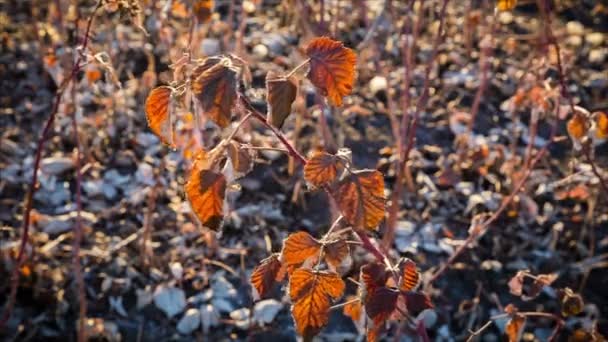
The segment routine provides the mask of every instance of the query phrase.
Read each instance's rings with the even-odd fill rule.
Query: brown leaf
[[[210,170],[209,160],[207,157],[199,158],[194,162],[189,179],[185,186],[185,192],[195,215],[204,227],[217,231],[220,229],[223,221],[223,207],[226,189],[226,180],[223,174]]]
[[[229,157],[235,172],[240,176],[247,174],[253,168],[253,164],[254,156],[251,149],[247,149],[236,141],[231,141],[228,145],[228,155]]]
[[[573,316],[577,315],[582,312],[584,307],[584,303],[582,298],[579,294],[575,293],[569,288],[565,288],[560,292],[561,300],[561,305],[562,315],[565,317]]]
[[[375,170],[364,170],[354,172],[348,176],[341,180],[333,192],[333,196],[337,202],[339,209],[349,223],[356,229],[367,228],[365,229],[375,230],[384,217],[385,208],[384,189],[384,182],[382,174]]]
[[[283,244],[282,256],[285,264],[289,266],[294,265],[299,265],[311,257],[318,255],[321,247],[321,243],[306,232],[301,231],[289,235],[284,241]]]
[[[407,309],[412,315],[416,315],[422,311],[426,309],[432,308],[434,307],[428,295],[420,292],[410,292],[412,291],[404,293],[406,301],[406,305]]]
[[[343,168],[344,162],[340,157],[320,150],[316,150],[313,154],[304,167],[304,177],[306,181],[317,187],[334,182]]]
[[[581,113],[578,110],[567,123],[567,131],[571,138],[575,141],[579,141],[587,134],[588,126],[586,117]]]
[[[164,86],[160,86],[151,91],[146,100],[145,107],[146,117],[151,130],[160,138],[161,142],[170,146],[174,146],[173,137],[173,128],[170,110],[171,95],[172,91],[170,87]]]
[[[341,297],[344,291],[345,285],[343,281],[338,274],[321,271],[315,271],[303,268],[299,268],[294,271],[290,277],[289,292],[293,305],[291,309],[298,333],[308,339],[317,334],[323,326],[327,324],[329,317],[329,311],[332,300],[336,300]]]
[[[260,298],[264,298],[268,295],[270,290],[275,283],[281,281],[285,273],[281,272],[282,264],[278,257],[280,257],[279,253],[275,253],[263,260],[253,271],[250,278],[252,284],[259,294]]]
[[[221,128],[228,126],[231,120],[231,111],[236,101],[237,95],[237,82],[238,70],[232,64],[229,58],[221,58],[213,57],[205,60],[202,64],[193,71],[193,75],[197,75],[192,84],[192,90],[194,95],[199,102],[204,113]]]
[[[291,107],[297,95],[297,80],[294,76],[286,77],[281,77],[270,71],[267,75],[266,80],[267,96],[267,100],[269,107],[267,121],[277,128],[281,128],[285,120],[291,112]]]
[[[416,265],[413,261],[409,259],[405,259],[400,265],[401,273],[401,280],[400,289],[403,291],[413,291],[418,284],[419,280],[419,273],[417,269]]]
[[[323,96],[326,96],[331,104],[337,106],[342,106],[342,97],[351,93],[353,86],[355,75],[356,54],[351,49],[344,47],[343,43],[331,39],[326,37],[320,37],[311,41],[306,48],[306,54],[310,59],[310,69],[308,76],[314,86],[320,90]]]
[[[523,333],[523,330],[526,320],[525,316],[518,314],[514,314],[506,324],[505,329],[505,333],[508,337],[510,342],[516,342],[520,340]]]
[[[367,315],[373,320],[375,326],[378,326],[390,318],[397,306],[397,300],[400,293],[398,290],[382,286],[376,289],[366,295],[364,304]]]
[[[342,263],[345,258],[349,255],[349,249],[348,245],[344,239],[337,239],[339,240],[332,241],[324,245],[323,249],[325,254],[325,259],[327,263],[335,269],[339,267]]]
[[[389,275],[384,264],[379,263],[375,262],[376,263],[369,263],[362,266],[360,270],[360,280],[363,287],[364,293],[372,292],[377,288],[385,286],[388,279]]]
[[[212,0],[195,0],[193,6],[193,11],[196,16],[199,23],[204,23],[210,20],[213,13],[214,1]]]

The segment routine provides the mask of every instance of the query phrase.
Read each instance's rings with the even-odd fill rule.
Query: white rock
[[[161,309],[170,319],[174,316],[183,311],[186,305],[186,301],[184,291],[180,289],[175,287],[170,287],[160,286],[155,290],[154,297],[154,302],[157,308]]]
[[[180,320],[177,325],[177,329],[181,334],[186,335],[190,334],[200,326],[201,322],[201,315],[199,310],[195,308],[192,308],[187,310],[183,317]]]
[[[575,21],[571,21],[567,23],[566,28],[569,35],[581,35],[581,37],[584,33],[584,26],[579,22]]]
[[[385,91],[388,87],[388,82],[386,78],[381,76],[374,76],[370,81],[369,87],[372,94],[374,94],[374,95],[380,91]]]
[[[502,24],[506,24],[507,25],[513,22],[514,17],[511,11],[501,11],[499,15],[499,19]]]
[[[202,40],[201,45],[201,51],[204,55],[208,56],[212,56],[217,55],[221,52],[220,43],[220,41],[214,38],[206,38]]]
[[[178,280],[182,279],[183,275],[183,268],[180,262],[174,262],[170,264],[170,269],[173,276],[176,280]]]
[[[589,52],[589,62],[595,64],[600,64],[605,60],[606,56],[606,50],[604,49],[594,49]]]
[[[71,158],[63,157],[51,157],[41,160],[41,169],[45,174],[52,175],[58,175],[64,172],[73,168],[74,166],[74,162]]]
[[[585,36],[585,40],[591,45],[596,47],[602,45],[604,41],[604,34],[600,32],[594,32],[590,33]]]
[[[577,47],[581,46],[583,41],[581,36],[569,36],[566,40],[566,44],[573,47]]]
[[[266,299],[259,302],[255,304],[254,309],[254,320],[261,325],[268,324],[272,322],[278,313],[283,307],[282,303],[274,299]]]
[[[420,313],[417,318],[417,321],[423,321],[426,328],[431,328],[436,324],[438,316],[434,309],[426,309],[421,312]]]
[[[269,51],[267,47],[265,45],[261,44],[257,44],[253,49],[252,51],[255,56],[261,59],[266,58],[268,55]]]
[[[243,308],[235,310],[234,311],[230,313],[230,317],[236,322],[234,322],[237,327],[241,329],[248,329],[250,325],[251,321],[249,318],[250,316],[250,310],[247,308]]]
[[[141,309],[151,303],[153,299],[153,295],[150,290],[149,286],[145,286],[147,287],[144,289],[136,289],[136,293],[137,301],[136,306],[138,310]]]

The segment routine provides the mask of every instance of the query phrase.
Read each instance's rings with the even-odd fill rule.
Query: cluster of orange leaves
[[[334,153],[318,150],[313,151],[309,159],[303,161],[305,179],[312,189],[323,189],[333,198],[349,228],[336,232],[331,231],[318,240],[306,232],[297,232],[284,239],[282,251],[262,260],[251,275],[251,281],[261,298],[268,296],[276,283],[289,278],[289,294],[293,304],[292,312],[298,333],[306,337],[311,337],[327,324],[332,303],[344,296],[345,284],[339,273],[340,267],[351,253],[345,235],[353,230],[361,232],[377,229],[385,214],[384,180],[382,174],[375,170],[354,170],[350,158],[350,151],[344,149]],[[157,87],[150,92],[145,105],[146,116],[151,129],[163,143],[176,149],[185,141],[190,149],[194,139],[174,139],[174,128],[180,105],[189,102],[182,99],[191,93],[203,115],[222,129],[231,125],[233,111],[243,94],[239,87],[248,70],[244,61],[234,55],[210,57],[177,66],[186,71],[184,79],[175,81],[170,85]],[[196,151],[184,190],[194,214],[203,227],[217,231],[221,228],[225,214],[225,195],[235,177],[251,171],[255,158],[246,145],[231,140],[240,124],[230,135],[208,151],[200,148]],[[369,338],[373,340],[384,322],[393,317],[416,312],[431,306],[428,297],[413,290],[418,284],[419,276],[415,264],[410,260],[402,262],[396,269],[388,269],[380,264],[364,265],[361,269],[361,287],[358,298],[344,308],[353,319],[360,316],[363,306],[370,321]],[[312,39],[305,49],[308,68],[307,78],[332,105],[339,106],[343,104],[343,97],[351,93],[355,78],[356,54],[340,42],[326,37]],[[268,73],[266,79],[266,97],[268,109],[264,124],[274,131],[281,129],[297,96],[300,79],[296,75],[299,67],[287,74]],[[186,108],[187,116],[191,116],[190,108]]]

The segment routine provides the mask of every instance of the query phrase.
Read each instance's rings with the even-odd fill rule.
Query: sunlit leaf
[[[151,91],[146,100],[145,107],[146,117],[151,130],[160,138],[161,142],[168,145],[173,146],[173,128],[170,108],[171,96],[172,91],[170,87],[160,86]]]
[[[342,97],[351,93],[355,77],[356,54],[351,49],[344,47],[343,43],[331,39],[326,37],[320,37],[311,41],[306,48],[306,54],[310,59],[310,69],[308,77],[315,86],[321,91],[322,95],[327,97],[331,105],[342,106]]]
[[[497,2],[496,6],[498,10],[503,11],[509,11],[515,8],[517,4],[517,0],[497,0]]]
[[[386,269],[386,265],[379,263],[369,263],[362,266],[360,270],[360,280],[364,290],[364,293],[372,292],[377,288],[385,286],[387,279],[388,281],[389,274]]]
[[[367,228],[365,229],[375,230],[384,217],[385,210],[384,183],[383,177],[380,172],[373,170],[363,170],[352,173],[339,182],[333,192],[333,196],[336,201],[341,212],[347,221],[356,229]]]
[[[419,280],[419,273],[417,269],[416,265],[413,261],[409,259],[405,259],[400,265],[401,273],[401,283],[399,287],[403,291],[413,291],[418,284]]]
[[[268,295],[270,290],[275,283],[281,281],[285,272],[281,272],[282,264],[279,258],[281,256],[277,253],[275,253],[260,262],[260,263],[253,271],[251,275],[251,282],[259,294],[260,298],[264,298]]]
[[[339,240],[332,241],[324,245],[323,249],[324,253],[326,262],[335,269],[341,265],[343,261],[349,254],[349,248],[347,242],[343,239],[337,239]]]
[[[305,180],[315,186],[321,186],[335,181],[345,162],[340,157],[317,149],[313,154],[304,167],[304,176]]]
[[[291,107],[297,95],[297,80],[294,76],[286,77],[281,77],[271,71],[266,75],[267,100],[269,109],[267,121],[277,128],[281,128],[285,120],[291,112]]]
[[[298,333],[308,339],[317,334],[321,328],[325,326],[328,322],[331,302],[340,298],[344,291],[345,285],[339,274],[321,271],[315,271],[303,268],[299,268],[294,271],[290,277],[289,292],[293,305],[291,309]]]
[[[228,58],[223,58],[219,59],[217,58],[209,58],[193,71],[193,74],[198,75],[192,82],[192,90],[194,95],[199,102],[204,113],[219,126],[223,128],[229,125],[232,115],[231,111],[236,101],[237,96],[238,70],[234,67]]]
[[[587,123],[587,118],[582,114],[577,111],[567,123],[567,129],[568,133],[572,139],[576,141],[580,141],[587,133],[588,128]]]
[[[318,255],[321,247],[321,243],[306,232],[301,231],[289,235],[284,241],[283,244],[282,256],[286,265],[298,265],[310,258]]]
[[[209,157],[198,157],[192,167],[188,181],[185,186],[185,192],[194,213],[203,226],[216,231],[220,230],[224,215],[223,209],[226,189],[226,180],[223,174],[210,170]]]
[[[350,295],[352,296],[348,296],[345,300],[348,304],[345,305],[343,309],[343,314],[351,318],[355,323],[359,322],[361,315],[363,311],[362,305],[360,300],[355,300],[359,297],[354,296]]]
[[[526,320],[525,316],[515,313],[509,320],[506,324],[505,329],[505,333],[509,339],[509,342],[516,342],[520,340],[523,333],[523,330]]]
[[[595,112],[593,115],[595,123],[595,134],[596,138],[603,139],[604,139],[608,138],[608,115],[604,112]]]

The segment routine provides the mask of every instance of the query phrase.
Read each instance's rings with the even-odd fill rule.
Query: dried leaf
[[[329,311],[332,300],[336,300],[341,297],[344,291],[345,285],[343,281],[338,274],[321,271],[315,271],[303,268],[299,268],[293,272],[290,278],[289,291],[291,300],[293,301],[292,313],[298,333],[308,339],[317,334],[321,328],[327,324],[329,317]]]
[[[212,0],[195,0],[193,6],[193,11],[196,16],[199,23],[204,23],[210,20],[213,13],[214,1]]]
[[[294,265],[299,265],[311,257],[318,255],[321,247],[321,243],[306,232],[301,231],[289,235],[284,241],[283,244],[282,256],[285,264],[289,266]]]
[[[579,294],[575,293],[569,288],[565,288],[560,292],[561,300],[561,305],[562,315],[565,317],[573,316],[577,315],[582,312],[584,307],[584,303],[582,298]]]
[[[286,77],[280,77],[270,70],[267,75],[266,80],[267,96],[267,100],[269,107],[267,121],[277,128],[281,128],[285,120],[291,112],[291,107],[297,95],[297,80],[294,76]]]
[[[185,186],[185,192],[195,215],[204,227],[217,231],[221,228],[224,214],[223,210],[226,188],[226,180],[223,174],[211,170],[208,165],[210,157],[198,157],[194,163],[191,171],[189,179]]]
[[[160,86],[151,91],[146,100],[145,107],[146,117],[151,130],[158,136],[163,143],[172,146],[174,145],[173,138],[173,128],[170,110],[171,95],[172,91],[170,87],[164,86]]]
[[[377,288],[385,286],[386,282],[388,279],[389,275],[384,264],[379,263],[369,263],[362,266],[360,270],[360,280],[363,287],[364,293],[372,292]]]
[[[277,253],[275,253],[263,260],[253,271],[251,275],[251,282],[259,294],[260,298],[264,298],[268,295],[270,290],[275,283],[281,281],[285,273],[281,272],[282,264],[279,258],[281,256]]]
[[[525,272],[521,271],[518,271],[514,277],[512,277],[508,283],[508,285],[510,289],[510,293],[516,296],[521,296],[522,294],[522,290],[524,279]]]
[[[516,342],[520,340],[523,333],[523,330],[526,320],[525,316],[518,314],[514,314],[506,324],[505,328],[505,332],[509,339],[509,342]]]
[[[584,115],[577,111],[573,116],[567,123],[567,131],[571,138],[575,141],[580,141],[587,133],[588,128],[587,125],[587,120]]]
[[[313,154],[304,167],[304,177],[306,181],[317,187],[334,182],[341,171],[344,161],[336,155],[330,154],[321,150],[317,150]]]
[[[343,261],[349,254],[349,249],[348,245],[344,239],[337,239],[339,240],[332,241],[324,245],[323,249],[325,254],[325,259],[327,263],[335,269],[341,265]]]
[[[237,95],[237,82],[238,70],[234,67],[228,58],[221,58],[213,57],[205,60],[202,65],[196,68],[193,73],[196,77],[192,83],[192,90],[194,95],[199,102],[204,113],[219,126],[223,128],[229,125],[231,118],[231,111],[236,101]]]
[[[401,273],[401,283],[399,287],[403,291],[413,291],[417,287],[419,280],[419,273],[417,269],[416,265],[413,261],[409,259],[405,259],[400,265]]]
[[[432,308],[434,307],[428,295],[420,292],[406,292],[404,294],[406,301],[406,308],[412,315],[416,315],[422,311],[426,309]]]
[[[349,304],[344,305],[343,314],[349,317],[356,323],[360,320],[362,312],[362,305],[360,300],[356,300],[354,299],[359,299],[355,296],[351,296],[353,295],[347,297],[345,301]]]
[[[558,275],[556,274],[541,274],[536,277],[533,283],[528,294],[521,295],[523,300],[530,300],[536,298],[540,293],[544,287],[550,285],[557,279]]]
[[[400,294],[398,290],[382,286],[376,289],[366,295],[364,304],[367,315],[373,320],[375,326],[378,326],[390,318],[397,306],[397,300]]]
[[[327,97],[332,105],[338,106],[342,106],[342,97],[351,93],[353,86],[355,75],[356,54],[351,49],[344,47],[343,43],[331,39],[326,37],[320,37],[311,41],[306,48],[306,54],[310,59],[310,69],[308,76],[312,83],[316,87],[321,91],[322,95]]]
[[[497,2],[496,6],[498,10],[503,11],[509,11],[515,8],[517,4],[517,0],[497,0]]]
[[[608,115],[604,112],[595,112],[593,115],[595,123],[595,134],[596,138],[603,139],[604,139],[608,138]]]
[[[246,148],[237,142],[233,141],[227,147],[229,157],[235,172],[240,176],[247,174],[253,167],[254,156],[251,149]]]
[[[357,229],[366,228],[366,229],[375,230],[384,217],[385,208],[384,189],[384,182],[382,174],[375,170],[364,170],[354,172],[348,176],[341,180],[333,192],[333,196],[337,202],[339,208],[345,219]]]

